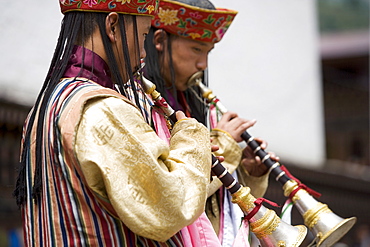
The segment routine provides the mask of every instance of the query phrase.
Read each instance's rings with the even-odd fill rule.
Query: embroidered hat
[[[159,29],[163,29],[168,32],[179,36],[205,42],[213,42],[215,43],[220,41],[226,32],[236,15],[238,11],[217,8],[216,10],[205,9],[169,0],[160,0],[158,13],[152,21],[152,26]]]
[[[99,12],[115,12],[124,14],[135,15],[154,16],[156,13],[158,8],[159,0],[59,0],[61,9],[61,11],[63,14],[70,11],[76,11]]]

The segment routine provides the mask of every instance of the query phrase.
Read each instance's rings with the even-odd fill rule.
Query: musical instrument
[[[290,198],[297,207],[298,211],[302,215],[306,226],[315,233],[316,242],[318,247],[331,246],[341,239],[353,226],[357,219],[354,217],[344,219],[338,216],[331,211],[326,204],[321,203],[314,199],[310,193],[308,188],[287,174],[288,172],[284,166],[284,171],[278,162],[273,161],[270,157],[259,145],[249,133],[245,131],[241,136],[248,146],[250,146],[254,153],[261,158],[261,161],[269,168],[269,172],[275,176],[276,181],[280,182],[283,187],[284,193],[285,196]],[[204,99],[210,104],[214,104],[222,114],[226,113],[227,109],[213,93],[211,90],[202,83],[203,72],[197,72],[188,80],[188,86],[198,86]]]
[[[263,199],[257,199],[250,194],[250,187],[244,187],[236,181],[233,177],[219,161],[216,157],[212,155],[212,172],[220,179],[223,184],[230,192],[232,196],[232,202],[237,203],[246,216],[246,217],[250,224],[250,228],[260,240],[261,246],[266,247],[270,247],[274,246],[279,247],[298,247],[306,237],[307,229],[304,225],[292,226],[286,223],[279,218],[274,211],[266,208],[262,205]],[[152,96],[153,101],[161,108],[166,116],[174,123],[177,121],[174,110],[168,104],[156,89],[155,85],[144,77],[141,78],[143,88],[146,93]]]

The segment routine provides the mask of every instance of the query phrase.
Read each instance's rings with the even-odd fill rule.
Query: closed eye
[[[202,49],[201,49],[197,47],[193,47],[193,50],[197,52],[202,52]]]

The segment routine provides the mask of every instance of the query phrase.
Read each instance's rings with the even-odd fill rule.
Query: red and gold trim
[[[154,16],[158,9],[159,0],[59,0],[61,9],[61,11],[63,14],[70,11],[76,11],[99,12],[115,12],[123,14],[135,15]]]
[[[225,9],[220,9],[212,10],[200,8],[182,3],[168,0],[161,0],[159,6],[159,10],[152,22],[152,26],[159,29],[163,29],[168,32],[182,37],[205,42],[211,42],[215,43],[220,41],[233,21],[238,11],[236,11]]]

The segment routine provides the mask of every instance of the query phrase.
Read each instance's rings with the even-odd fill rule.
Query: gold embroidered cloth
[[[111,203],[120,219],[134,232],[142,236],[160,241],[165,241],[185,226],[191,224],[204,210],[209,182],[211,158],[210,150],[209,131],[202,125],[193,119],[182,120],[174,125],[169,146],[157,136],[155,132],[146,124],[137,108],[121,99],[114,97],[109,97],[90,100],[83,109],[81,120],[78,127],[74,148],[82,170],[90,187],[101,197]]]

